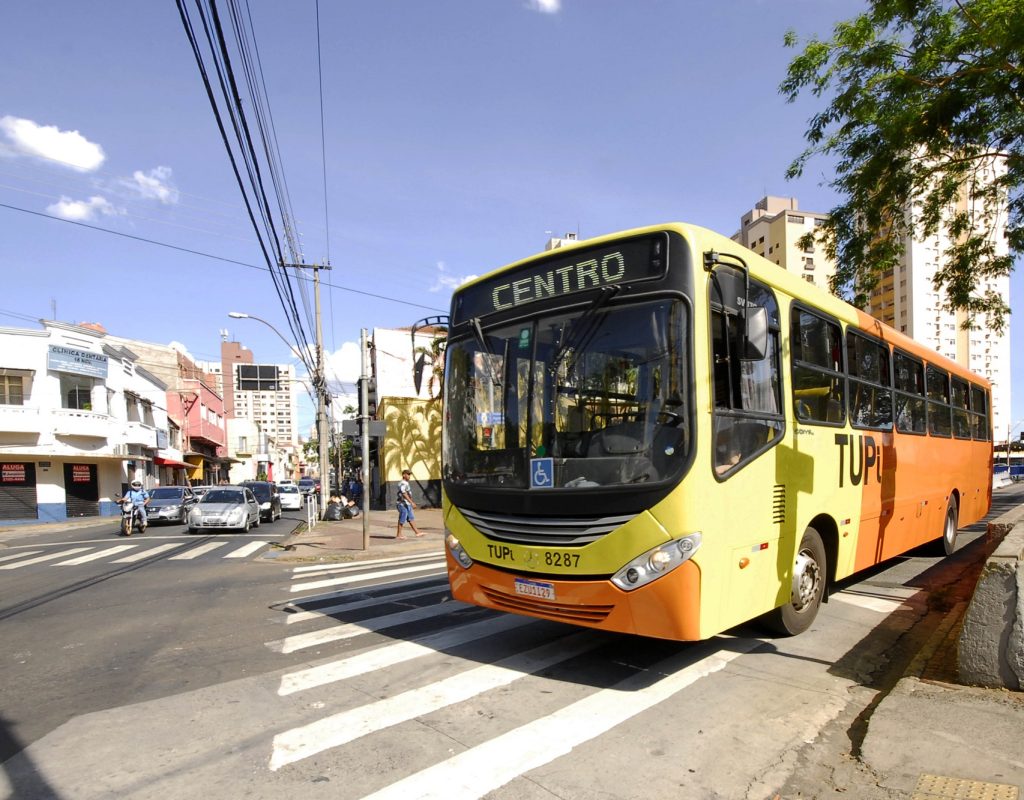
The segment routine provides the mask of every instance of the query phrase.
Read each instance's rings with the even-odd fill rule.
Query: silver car
[[[239,486],[218,486],[210,489],[191,510],[188,517],[188,529],[191,534],[203,529],[238,530],[247,533],[251,527],[258,527],[260,523],[260,505],[250,489]]]
[[[196,499],[191,488],[183,486],[161,486],[150,491],[151,502],[146,509],[149,523],[168,521],[183,524],[187,522],[189,512],[195,503]]]

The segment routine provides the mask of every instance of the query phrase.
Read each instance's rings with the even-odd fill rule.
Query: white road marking
[[[426,554],[421,553],[390,558],[355,561],[340,563],[327,563],[301,566],[293,568],[293,572],[297,577],[305,573],[326,572],[324,573],[349,571],[366,566],[370,566],[382,564],[396,564],[406,562],[433,560],[444,561],[444,554]]]
[[[257,551],[268,544],[266,541],[258,541],[258,540],[247,544],[230,553],[223,556],[223,558],[243,558]]]
[[[429,565],[412,566],[353,575],[292,585],[291,592],[303,591],[333,586],[345,585],[361,581],[375,580],[386,577],[430,570],[436,570],[441,568],[441,564],[427,564]]]
[[[417,689],[327,717],[304,726],[285,731],[274,738],[270,769],[274,770],[370,734],[507,685],[523,677],[575,657],[596,647],[604,640],[590,631],[559,639],[523,653],[518,653],[492,664],[483,665]]]
[[[581,700],[390,785],[362,800],[405,800],[411,796],[421,800],[454,800],[458,798],[479,798],[527,772],[568,754],[577,746],[589,741],[662,702],[699,680],[725,668],[729,662],[760,645],[761,640],[730,640],[730,650],[719,650],[692,664],[693,652],[689,650],[667,659],[608,688],[594,693]],[[712,645],[720,648],[726,643],[716,638]],[[665,676],[652,683],[652,676]]]
[[[92,549],[89,547],[79,547],[68,550],[37,557],[11,564],[0,565],[0,569],[6,570],[17,569],[29,565],[66,557],[78,553]]]
[[[140,561],[165,551],[180,547],[181,543],[171,543],[160,545],[116,560],[112,563],[132,563]]]
[[[54,566],[61,566],[78,565],[116,554],[137,547],[137,545],[126,545],[120,545],[96,552],[77,557],[66,561],[59,562]]]
[[[286,624],[293,624],[332,615],[337,612],[352,610],[413,598],[439,591],[447,588],[447,583],[438,584],[398,593],[376,595],[362,600],[323,607],[317,609],[290,614],[286,619]],[[301,607],[306,598],[289,601],[290,607]]]
[[[282,678],[278,694],[284,696],[382,669],[434,653],[441,650],[509,631],[527,624],[535,624],[537,620],[521,616],[504,615],[468,624],[435,634],[400,642],[336,661],[286,674]]]
[[[362,597],[369,591],[395,587],[420,587],[426,585],[436,585],[440,583],[447,584],[447,575],[442,572],[434,575],[414,576],[406,578],[400,577],[390,580],[382,580],[371,586],[358,587],[354,589],[342,589],[334,591],[320,592],[296,598],[290,601],[283,601],[296,604],[331,600],[339,598]]]
[[[200,545],[179,555],[169,557],[169,560],[190,560],[223,546],[228,542],[220,541],[222,542],[212,542]]]
[[[0,562],[8,561],[20,558],[28,557],[44,551],[36,550],[34,551],[20,552],[7,555],[0,557]]]
[[[416,608],[364,620],[357,623],[346,623],[329,628],[310,632],[267,643],[268,647],[276,652],[289,653],[303,649],[355,637],[364,634],[411,622],[418,621],[450,613],[460,607],[466,607],[461,603],[456,606],[453,602],[447,601],[439,604]]]
[[[833,600],[861,608],[884,614],[889,614],[904,605],[904,601],[900,599],[890,599],[869,595],[853,594],[845,592],[840,592],[829,596],[829,601]]]

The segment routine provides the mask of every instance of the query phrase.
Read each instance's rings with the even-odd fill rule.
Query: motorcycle
[[[125,536],[131,536],[136,527],[140,533],[145,531],[146,526],[143,522],[138,509],[134,503],[128,499],[124,499],[120,500],[121,510],[120,532]]]

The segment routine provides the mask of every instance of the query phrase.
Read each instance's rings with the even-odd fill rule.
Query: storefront
[[[34,462],[11,462],[0,463],[0,520],[38,519],[36,485],[36,466]]]

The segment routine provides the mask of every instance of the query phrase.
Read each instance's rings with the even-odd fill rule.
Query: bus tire
[[[943,525],[942,542],[943,549],[946,556],[952,555],[955,550],[956,546],[958,527],[958,506],[955,498],[952,494],[948,501]]]
[[[794,565],[792,586],[789,601],[769,613],[766,620],[769,627],[777,633],[787,636],[797,635],[808,629],[816,617],[824,594],[827,577],[827,560],[824,546],[820,536],[814,528],[808,526],[802,537]]]

